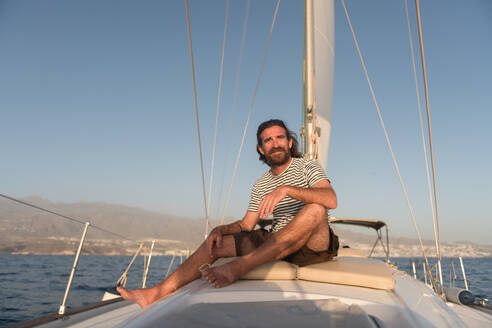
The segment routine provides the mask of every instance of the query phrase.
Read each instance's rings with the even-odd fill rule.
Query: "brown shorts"
[[[318,263],[330,260],[337,255],[339,244],[338,237],[330,228],[330,241],[329,248],[324,251],[313,251],[305,245],[295,252],[282,259],[291,263],[301,266]],[[256,249],[264,243],[273,233],[263,229],[259,229],[248,232],[243,232],[233,235],[235,240],[236,254],[239,256],[245,255]]]

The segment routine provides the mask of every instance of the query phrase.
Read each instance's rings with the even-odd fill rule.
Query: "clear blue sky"
[[[58,202],[98,201],[129,205],[179,216],[197,218],[204,217],[184,1],[127,1],[1,0],[0,5],[0,192],[17,197],[36,195]],[[490,127],[492,120],[492,0],[427,1],[421,4],[427,66],[443,241],[470,240],[490,244],[492,227],[490,210],[491,190],[492,145]],[[339,208],[332,212],[334,216],[386,219],[393,235],[414,237],[414,233],[403,198],[340,2],[336,1],[336,47],[332,138],[327,172],[339,196]],[[374,1],[346,1],[419,224],[426,238],[433,236],[403,0],[378,0]],[[258,162],[255,150],[255,130],[259,122],[274,117],[284,118],[293,130],[298,131],[301,123],[303,15],[303,1],[283,0],[280,5],[279,14],[232,195],[228,215],[240,218],[246,210],[251,184],[268,168]],[[228,27],[212,211],[215,217],[221,178],[224,172],[227,188],[258,73],[275,5],[274,1],[252,1],[237,105],[230,136],[228,130],[246,1],[232,1]],[[197,76],[198,96],[207,184],[210,169],[225,8],[225,1],[192,1],[190,5]],[[227,166],[223,168],[227,139],[232,143]]]

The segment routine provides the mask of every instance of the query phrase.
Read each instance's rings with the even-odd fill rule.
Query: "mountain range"
[[[31,196],[22,199],[22,201],[63,215],[71,219],[64,218],[2,198],[0,198],[0,254],[73,254],[78,246],[85,222],[90,223],[83,250],[84,254],[125,255],[132,255],[142,241],[149,247],[152,240],[156,241],[154,251],[154,255],[181,254],[194,249],[203,241],[205,225],[204,220],[179,217],[144,210],[138,208],[99,202],[87,202],[65,203],[53,202],[38,196]],[[479,245],[468,242],[442,244],[443,256],[492,257],[492,247],[487,245]],[[375,242],[376,234],[360,233],[334,226],[342,244],[369,252]],[[421,252],[415,239],[391,236],[390,241],[392,256],[420,256]],[[434,241],[423,241],[428,255],[434,252]],[[375,256],[384,256],[380,246],[376,251]],[[231,222],[238,219],[228,218],[225,222]],[[211,221],[211,227],[219,223]]]

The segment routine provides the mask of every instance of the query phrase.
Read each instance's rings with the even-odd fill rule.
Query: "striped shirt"
[[[283,185],[287,185],[302,188],[310,188],[322,179],[328,179],[322,167],[317,161],[303,158],[293,158],[287,169],[279,175],[275,176],[269,171],[257,180],[253,186],[249,204],[248,211],[257,212],[260,204],[264,197],[278,187]],[[306,204],[296,199],[287,196],[276,205],[273,212],[273,222],[271,231],[276,232],[280,230],[288,224]]]

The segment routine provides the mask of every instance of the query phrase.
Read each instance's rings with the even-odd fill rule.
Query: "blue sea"
[[[0,326],[4,326],[56,312],[62,300],[74,258],[73,256],[36,255],[0,255]],[[105,290],[113,286],[132,258],[124,256],[81,256],[78,267],[68,299],[67,307],[76,307],[86,305],[101,300]],[[492,258],[463,258],[470,291],[475,295],[480,295],[492,298]],[[159,257],[153,256],[147,281],[147,286],[152,286],[162,280],[167,272],[171,257],[165,256]],[[464,287],[459,261],[455,258],[444,258],[443,265],[444,284],[448,286],[455,271],[457,277],[456,286]],[[127,288],[140,288],[143,268],[143,257],[136,260],[128,274]],[[417,274],[421,279],[423,275],[421,260],[408,258],[395,258],[391,260],[396,263],[400,269],[413,275],[412,260],[416,263]],[[181,263],[180,257],[176,257],[172,271]],[[431,265],[436,262],[431,260]]]

